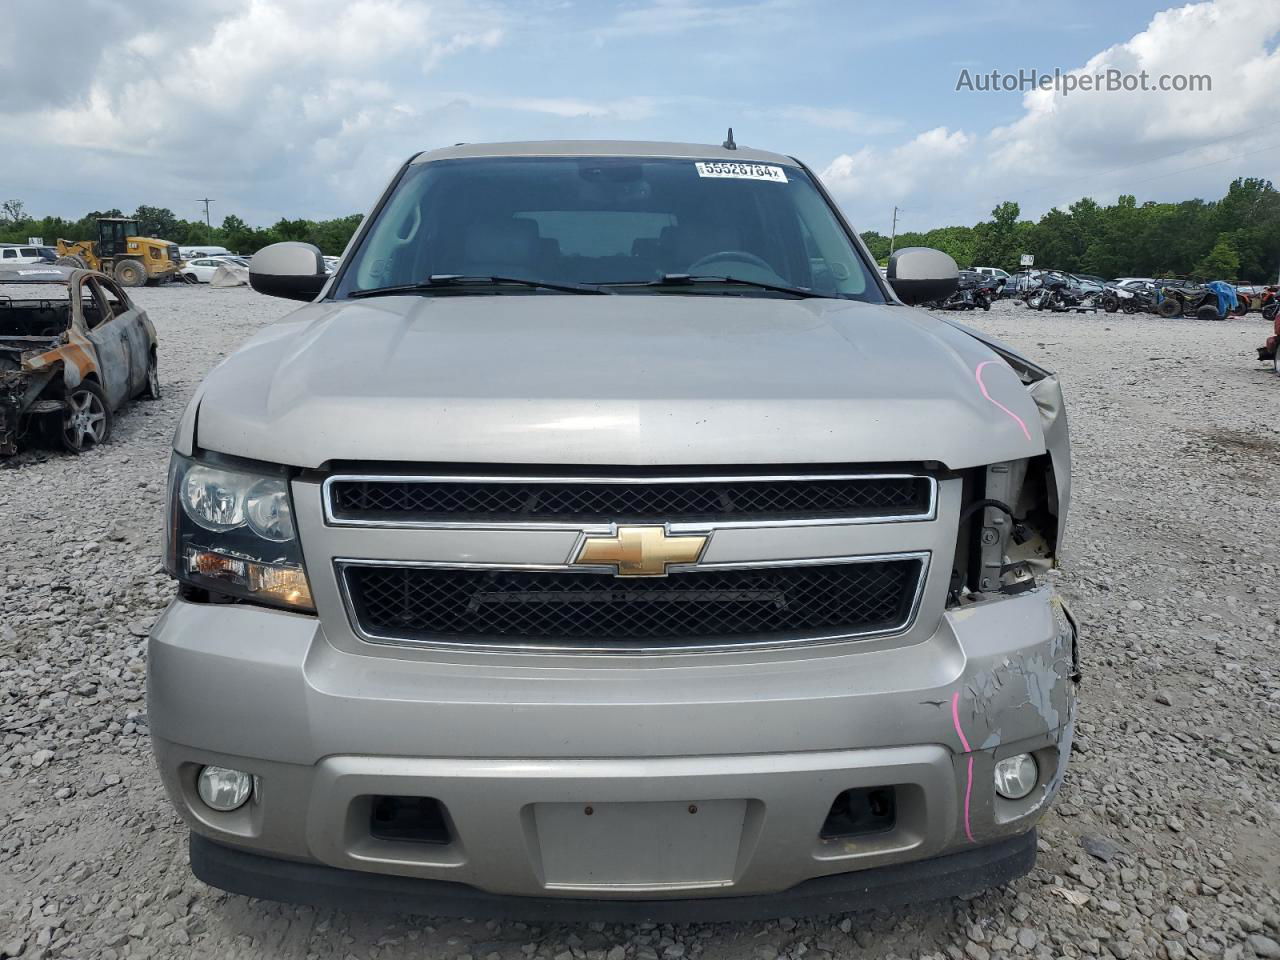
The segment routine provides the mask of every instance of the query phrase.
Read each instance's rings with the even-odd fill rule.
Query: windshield
[[[833,211],[806,172],[799,167],[657,158],[529,158],[442,160],[410,166],[349,261],[335,295],[420,283],[434,276],[505,277],[580,285],[647,284],[674,275],[726,277],[751,283],[808,290],[822,296],[884,302],[884,297]],[[701,292],[742,295],[743,288],[721,283]],[[690,288],[670,284],[641,288],[642,292],[686,292]]]

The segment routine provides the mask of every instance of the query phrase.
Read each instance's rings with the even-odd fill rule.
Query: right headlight
[[[293,519],[287,475],[280,473],[254,472],[241,467],[200,461],[174,454],[170,468],[168,521],[166,525],[165,561],[167,569],[178,580],[213,592],[293,610],[315,611]]]

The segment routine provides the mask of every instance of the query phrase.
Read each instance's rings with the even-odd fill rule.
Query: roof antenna
[[[723,143],[722,145],[724,149],[732,150],[736,150],[737,146],[734,140],[733,131],[732,127],[729,127],[727,139]]]

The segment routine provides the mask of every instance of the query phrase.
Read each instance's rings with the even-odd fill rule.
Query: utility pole
[[[209,204],[216,201],[207,198],[203,198],[196,201],[203,203],[205,209],[207,230],[206,237],[206,243],[211,243],[211,233],[212,229],[211,224],[209,208]]]
[[[896,224],[898,217],[899,208],[894,205],[893,212],[893,218],[891,230],[890,250],[889,252],[891,256],[894,251],[896,238]]]

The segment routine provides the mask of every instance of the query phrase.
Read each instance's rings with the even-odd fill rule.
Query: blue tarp
[[[1219,317],[1226,317],[1230,311],[1238,308],[1238,299],[1235,287],[1223,281],[1213,281],[1206,284],[1206,288],[1217,294]]]

